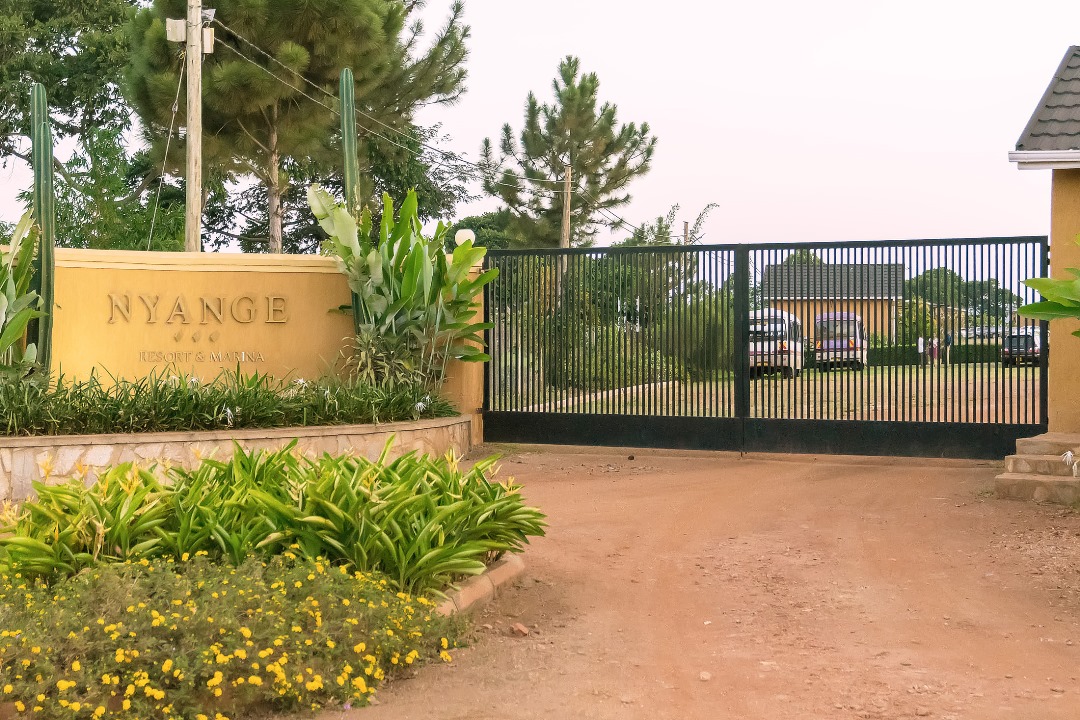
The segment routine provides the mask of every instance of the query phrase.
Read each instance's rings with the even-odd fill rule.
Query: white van
[[[799,317],[779,310],[770,309],[751,312],[749,316],[749,350],[751,375],[779,372],[785,378],[799,377],[804,366],[802,327]]]

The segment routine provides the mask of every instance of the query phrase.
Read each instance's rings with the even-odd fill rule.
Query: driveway
[[[1080,516],[1060,508],[997,500],[988,492],[998,468],[986,463],[653,452],[560,448],[485,448],[507,452],[502,474],[516,476],[529,500],[549,514],[549,534],[527,549],[525,577],[477,616],[472,646],[456,651],[453,664],[427,667],[379,692],[379,706],[323,716],[353,720],[583,718],[967,718],[1075,718],[1080,716]],[[510,633],[514,622],[532,629],[526,638]]]

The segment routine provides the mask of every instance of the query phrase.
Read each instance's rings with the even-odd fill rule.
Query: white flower
[[[1070,450],[1065,452],[1061,457],[1062,461],[1067,465],[1072,466],[1076,464],[1074,453]]]

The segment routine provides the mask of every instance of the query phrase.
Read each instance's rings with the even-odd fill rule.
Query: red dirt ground
[[[505,448],[503,471],[524,484],[526,498],[549,514],[550,532],[527,549],[525,576],[478,616],[471,647],[457,650],[451,665],[429,666],[379,692],[379,706],[322,716],[353,720],[583,718],[988,718],[1077,718],[1080,705],[1080,515],[1060,508],[994,499],[988,491],[997,468],[989,464],[717,454],[666,454],[624,451]],[[512,635],[508,628],[519,621],[533,630],[526,638]]]

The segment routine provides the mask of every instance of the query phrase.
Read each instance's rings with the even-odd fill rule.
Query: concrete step
[[[1059,457],[1067,451],[1072,451],[1080,457],[1080,435],[1068,433],[1047,433],[1029,438],[1024,438],[1017,440],[1017,455],[1055,455]]]
[[[1065,505],[1075,505],[1080,503],[1080,478],[1072,477],[1059,477],[1026,473],[1016,473],[1006,472],[995,478],[995,493],[998,498],[1028,500]]]
[[[1043,475],[1061,477],[1073,477],[1076,466],[1063,461],[1062,457],[1058,455],[1041,455],[1019,454],[1005,458],[1005,468],[1008,473]]]

